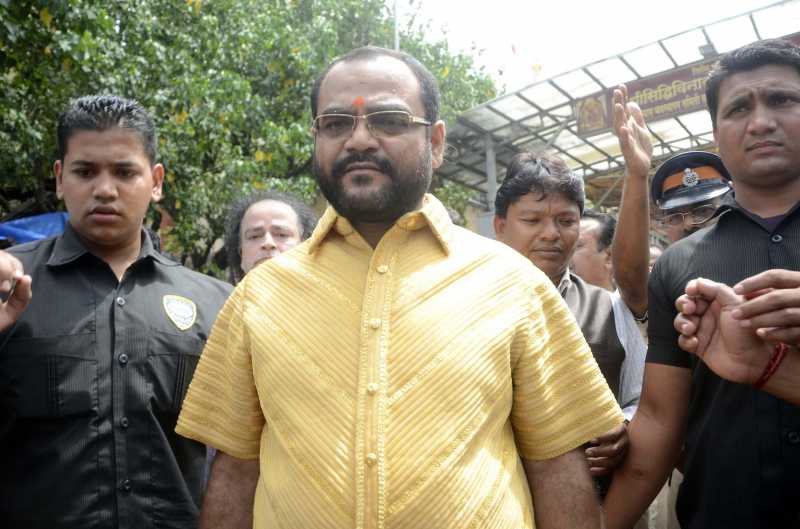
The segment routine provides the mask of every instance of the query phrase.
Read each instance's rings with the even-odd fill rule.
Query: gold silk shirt
[[[617,426],[624,419],[571,314],[548,278],[511,248],[453,225],[444,207],[428,194],[421,209],[402,216],[373,250],[343,217],[329,207],[309,241],[257,267],[239,284],[218,317],[187,394],[176,431],[239,458],[261,460],[254,507],[254,528],[440,528],[521,529],[535,526],[528,485],[520,457],[535,460],[556,457]]]

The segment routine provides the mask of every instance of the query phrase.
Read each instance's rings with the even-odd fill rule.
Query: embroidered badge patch
[[[191,299],[176,295],[164,295],[162,299],[162,304],[167,315],[179,330],[184,331],[190,328],[195,323],[197,312],[196,304]]]
[[[696,186],[699,182],[699,176],[697,172],[690,168],[686,168],[684,171],[684,175],[682,181],[683,185],[687,187],[692,187]]]

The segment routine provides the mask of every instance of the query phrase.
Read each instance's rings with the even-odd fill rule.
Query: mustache
[[[375,165],[379,171],[391,177],[395,177],[395,171],[391,162],[386,158],[369,153],[361,152],[356,152],[336,161],[332,167],[330,175],[336,179],[340,179],[347,170],[348,166],[355,163],[369,163]]]

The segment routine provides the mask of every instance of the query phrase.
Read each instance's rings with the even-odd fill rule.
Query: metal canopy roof
[[[628,83],[701,62],[756,40],[785,36],[796,32],[800,26],[800,0],[791,0],[778,3],[683,32],[536,83],[466,111],[458,117],[456,125],[448,130],[448,148],[444,164],[436,171],[439,176],[480,192],[480,200],[487,209],[493,199],[495,180],[501,182],[510,159],[521,150],[544,151],[561,157],[586,183],[587,197],[598,207],[606,208],[618,205],[620,199],[623,162],[616,136],[607,129],[594,134],[579,134],[575,108],[580,98],[608,90],[621,83]],[[707,111],[698,110],[647,123],[653,137],[655,163],[681,150],[713,148],[712,126]]]

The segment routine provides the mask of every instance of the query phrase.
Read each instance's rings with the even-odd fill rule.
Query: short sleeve
[[[246,281],[239,284],[227,301],[218,316],[202,354],[182,407],[176,429],[177,433],[214,447],[232,456],[244,459],[258,459],[260,437],[265,424],[254,380],[248,331],[245,321],[246,299]]]
[[[530,460],[550,459],[565,453],[618,426],[623,420],[622,413],[570,311],[550,282],[541,282],[533,287],[529,308],[529,317],[521,326],[512,346],[513,401],[511,418],[521,456]]]
[[[669,278],[670,260],[671,255],[664,254],[656,263],[650,275],[648,286],[648,309],[649,313],[648,326],[648,345],[647,362],[686,368],[691,368],[691,355],[678,347],[678,334],[674,327],[674,320],[677,314],[674,304],[679,294],[674,292],[675,288],[670,286]]]

